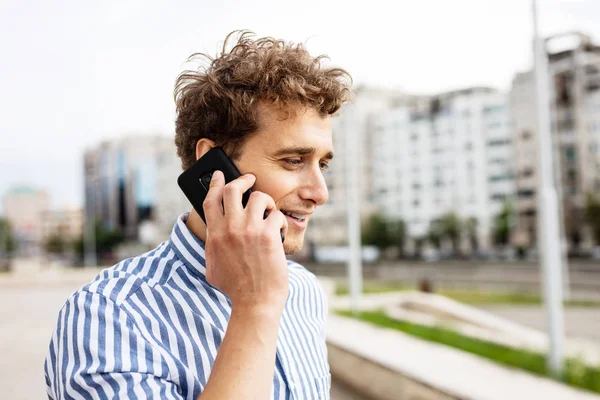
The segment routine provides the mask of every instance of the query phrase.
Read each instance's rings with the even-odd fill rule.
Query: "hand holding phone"
[[[249,174],[240,177],[238,169],[233,170],[221,151],[213,149],[200,159],[195,165],[180,176],[179,185],[206,223],[207,229],[205,248],[206,278],[209,283],[223,292],[230,298],[233,308],[246,315],[267,315],[277,317],[282,311],[287,298],[289,286],[286,255],[276,231],[283,235],[287,229],[287,219],[283,213],[277,209],[272,197],[264,193],[249,190],[255,184],[256,176]],[[265,211],[270,211],[265,219]],[[204,164],[210,159],[212,163]]]

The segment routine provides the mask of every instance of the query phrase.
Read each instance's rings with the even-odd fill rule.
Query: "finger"
[[[217,170],[213,173],[207,194],[203,203],[203,207],[205,215],[207,226],[212,226],[210,227],[218,226],[223,217],[223,209],[222,204],[224,184],[224,177],[222,172]]]
[[[226,215],[230,215],[241,214],[243,211],[242,198],[244,193],[253,186],[256,180],[255,176],[251,174],[246,174],[226,184],[223,190],[223,201],[224,211]]]
[[[267,218],[266,221],[270,229],[276,230],[278,232],[278,236],[283,235],[281,238],[282,240],[286,237],[288,229],[288,223],[287,219],[281,211],[273,209]]]
[[[269,213],[276,208],[275,202],[272,197],[263,192],[255,191],[251,193],[246,209],[249,215],[250,220],[255,223],[263,221],[265,212]]]

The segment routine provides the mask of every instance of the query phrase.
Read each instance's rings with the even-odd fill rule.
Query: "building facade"
[[[83,210],[76,208],[53,210],[48,210],[41,213],[40,220],[42,232],[42,239],[44,243],[52,236],[57,235],[66,243],[70,243],[82,236],[83,232]]]
[[[166,151],[171,151],[176,156],[172,138],[158,135],[141,136],[129,136],[121,139],[106,141],[94,148],[87,151],[84,156],[85,192],[85,221],[97,220],[105,229],[118,231],[127,239],[136,240],[140,239],[140,227],[145,226],[144,232],[153,232],[147,224],[155,224],[159,194],[162,189],[159,185],[160,159]]]
[[[9,190],[3,197],[3,209],[7,219],[10,223],[17,247],[17,254],[23,256],[30,256],[38,254],[43,243],[43,232],[42,215],[50,209],[50,196],[46,191],[26,186],[18,186]]]
[[[585,224],[584,212],[587,195],[600,192],[600,47],[588,36],[577,31],[548,37],[545,42],[548,53],[550,82],[551,131],[554,153],[555,181],[560,203],[561,220],[566,247],[573,252],[588,249],[592,246],[590,233]],[[517,151],[518,235],[520,243],[527,246],[535,246],[537,238],[537,207],[539,190],[537,167],[537,133],[535,115],[534,75],[530,72],[516,74],[511,90],[513,130]]]
[[[384,110],[375,117],[376,127],[373,139],[373,201],[387,217],[403,219],[407,225],[409,237],[422,238],[427,235],[433,223],[446,213],[455,213],[462,221],[473,217],[477,222],[477,239],[480,249],[489,248],[494,218],[501,210],[505,201],[510,201],[514,193],[508,99],[506,95],[489,88],[471,88],[432,96],[414,96],[390,110]]]

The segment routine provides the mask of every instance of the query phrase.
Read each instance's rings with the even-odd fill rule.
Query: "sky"
[[[244,1],[240,0],[208,1],[106,0],[98,2],[85,2],[78,0],[3,0],[0,4],[0,25],[3,37],[0,41],[0,196],[13,186],[23,184],[46,190],[51,194],[53,208],[83,205],[83,151],[103,140],[130,134],[174,134],[173,84],[178,74],[190,66],[185,61],[191,53],[202,52],[215,55],[228,32],[239,29],[250,29],[260,36],[271,36],[305,44],[311,53],[329,55],[331,65],[341,66],[351,73],[355,83],[398,89],[414,93],[432,93],[476,85],[485,85],[508,91],[514,73],[531,68],[532,21],[530,0],[392,0],[388,1],[308,0],[289,2],[278,0]],[[538,0],[540,28],[542,36],[573,30],[584,31],[600,41],[600,0]]]

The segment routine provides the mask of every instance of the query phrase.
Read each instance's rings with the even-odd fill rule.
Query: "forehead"
[[[296,107],[285,110],[280,110],[272,106],[260,105],[257,110],[258,124],[258,129],[255,136],[256,140],[267,149],[274,149],[289,146],[307,146],[316,148],[319,151],[332,151],[332,122],[330,116],[322,116],[314,108]]]

